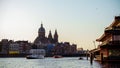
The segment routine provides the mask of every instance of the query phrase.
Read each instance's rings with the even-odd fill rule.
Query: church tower
[[[44,28],[42,23],[41,22],[41,26],[38,31],[38,37],[43,38],[45,38],[45,28]]]
[[[54,42],[57,43],[58,41],[58,37],[57,30],[55,30],[54,38]]]
[[[49,31],[48,40],[51,44],[53,40],[51,30]]]
[[[47,38],[45,36],[45,28],[44,28],[42,23],[41,22],[41,26],[38,31],[38,35],[36,39],[34,40],[34,44],[46,43],[47,42]]]

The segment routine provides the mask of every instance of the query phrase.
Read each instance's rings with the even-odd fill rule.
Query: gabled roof
[[[103,35],[99,38],[95,40],[97,41],[101,41],[105,36],[105,34],[102,34]]]
[[[115,16],[115,19],[112,24],[111,24],[105,29],[108,29],[109,27],[109,29],[115,26],[120,26],[120,16]],[[103,41],[101,40],[107,36],[105,33],[103,34],[102,35],[99,39],[96,39],[96,41]]]

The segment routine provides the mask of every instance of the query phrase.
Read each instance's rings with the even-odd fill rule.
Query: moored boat
[[[45,50],[43,49],[31,49],[30,52],[31,55],[27,55],[26,58],[29,59],[43,59],[45,55]]]
[[[25,57],[28,59],[44,59],[44,56],[42,55],[29,55]]]

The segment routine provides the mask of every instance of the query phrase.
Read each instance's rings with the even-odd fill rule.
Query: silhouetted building
[[[11,54],[9,55],[16,54],[28,54],[30,49],[31,49],[31,43],[30,43],[27,41],[15,41],[6,39],[2,39],[0,42],[0,48],[1,46],[0,50],[1,48],[0,53],[1,54]]]
[[[19,52],[19,46],[21,45],[15,42],[11,42],[13,43],[10,43],[9,48],[9,54],[19,54],[20,50]]]
[[[53,43],[53,39],[52,34],[50,29],[48,36],[48,43]]]
[[[48,36],[46,37],[45,33],[46,34],[45,28],[44,28],[42,23],[40,27],[38,30],[38,35],[34,41],[33,43],[29,43],[28,41],[16,41],[5,39],[4,38],[1,42],[0,40],[0,54],[6,54],[13,55],[17,55],[21,54],[22,55],[29,54],[29,50],[32,49],[45,49],[46,51],[46,56],[52,56],[56,54],[62,55],[65,54],[75,54],[77,52],[77,48],[76,50],[77,46],[74,44],[70,45],[70,44],[69,42],[61,43],[58,42],[58,34],[56,29],[53,37],[50,29]]]
[[[58,37],[57,30],[55,30],[54,39],[54,43],[57,43],[58,41]]]
[[[45,32],[46,34],[45,29],[43,26],[43,24],[41,24],[41,26],[38,31],[38,35],[36,39],[34,41],[34,46],[32,47],[36,46],[38,48],[43,48],[44,49],[48,46],[46,45],[50,43],[53,44],[58,43],[58,37],[57,30],[55,30],[54,38],[53,39],[52,34],[50,30],[49,33],[48,37],[45,37]]]
[[[86,55],[87,51],[87,50],[82,49],[84,48],[78,48],[77,51],[77,53],[83,55],[83,54]]]
[[[77,53],[77,45],[75,44],[70,45],[70,43],[69,42],[65,42],[63,43],[59,43],[54,47],[53,51],[55,55],[72,55]]]
[[[2,39],[1,42],[1,52],[0,53],[3,54],[8,54],[9,52],[9,43],[8,39]]]
[[[28,54],[30,49],[32,48],[32,43],[31,43],[27,41],[16,41],[17,44],[19,44],[19,53],[22,54]]]

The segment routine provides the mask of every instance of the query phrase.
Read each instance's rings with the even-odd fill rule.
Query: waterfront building
[[[70,43],[68,42],[66,42],[62,45],[64,45],[64,54],[72,54],[70,55],[75,54],[76,54],[77,50],[77,45],[75,44],[70,45]]]
[[[19,44],[19,53],[22,54],[28,54],[30,49],[33,47],[31,45],[33,44],[27,41],[17,41],[15,42]]]
[[[0,48],[1,46],[0,50],[0,54],[3,54],[1,56],[7,55],[5,56],[10,56],[14,55],[14,57],[16,53],[16,55],[21,54],[29,54],[29,50],[31,49],[31,43],[30,43],[27,41],[15,41],[6,39],[2,39],[0,42]]]
[[[89,51],[88,50],[84,50],[81,46],[81,48],[78,48],[77,51],[77,55],[81,57],[82,56],[87,56],[88,57],[89,55],[88,56],[89,52],[88,54]],[[87,58],[87,59],[88,59],[88,58]]]
[[[64,42],[63,45],[64,50],[64,54],[71,54],[71,50],[70,43],[68,42]]]
[[[1,50],[0,54],[8,54],[9,52],[9,40],[7,39],[2,39],[1,42]]]
[[[85,50],[82,48],[78,48],[77,50],[77,54],[84,55],[87,53],[87,50]]]
[[[70,45],[70,43],[69,42],[66,42],[62,43],[58,43],[53,49],[54,54],[57,55],[72,55],[77,53],[77,45],[75,44]]]
[[[71,54],[76,54],[77,52],[77,45],[76,44],[72,44],[71,47]]]
[[[56,55],[60,55],[64,54],[64,51],[63,46],[64,48],[63,43],[59,43],[55,45],[53,49],[53,54]]]
[[[43,24],[41,24],[40,28],[38,30],[38,35],[34,41],[32,47],[34,49],[45,49],[46,51],[46,56],[52,56],[53,54],[53,50],[54,46],[55,46],[59,43],[58,40],[58,34],[56,29],[55,32],[53,36],[52,37],[52,33],[50,29],[48,36],[46,38],[46,31],[44,27],[43,28]]]
[[[96,39],[96,41],[100,42],[100,46],[99,44],[98,47],[95,49],[91,50],[91,53],[94,53],[98,61],[99,59],[101,61],[103,58],[103,61],[108,61],[115,60],[113,61],[118,60],[116,61],[120,60],[120,16],[115,16],[115,18],[112,24],[109,26],[105,28],[104,33],[100,38]]]
[[[54,46],[55,48],[55,44],[48,43],[50,44],[47,44],[46,52],[46,56],[53,56],[54,52],[53,51]]]
[[[13,42],[11,44],[10,42],[9,49],[9,54],[19,54],[19,46],[21,45],[17,44],[19,43]]]
[[[55,30],[54,38],[53,39],[52,34],[50,30],[49,33],[48,37],[45,36],[45,32],[46,34],[45,29],[43,26],[43,24],[41,24],[41,26],[38,31],[38,35],[36,39],[34,40],[34,44],[38,49],[41,48],[45,49],[47,46],[47,44],[51,43],[54,44],[58,43],[58,37],[57,30]]]

